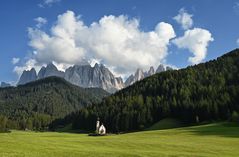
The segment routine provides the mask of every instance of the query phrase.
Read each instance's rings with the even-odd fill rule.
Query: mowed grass
[[[105,136],[101,137],[91,137],[85,134],[62,133],[50,132],[38,133],[34,132],[14,131],[11,133],[0,133],[0,156],[3,157],[79,157],[84,156],[89,157],[122,157],[126,156],[133,157],[149,156],[156,157],[175,157],[179,156],[192,157],[239,157],[239,128],[237,125],[229,123],[216,123],[218,124],[213,124],[191,127],[187,127],[174,129],[138,132],[126,134]]]

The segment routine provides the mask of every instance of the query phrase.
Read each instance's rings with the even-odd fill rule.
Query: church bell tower
[[[98,119],[97,117],[96,128],[96,133],[99,133],[100,123],[99,117]]]

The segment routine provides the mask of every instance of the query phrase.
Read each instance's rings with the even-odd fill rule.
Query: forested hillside
[[[44,79],[16,87],[0,88],[0,124],[1,128],[5,127],[9,128],[26,129],[24,128],[33,129],[41,129],[48,126],[49,123],[56,118],[64,117],[66,115],[81,108],[94,103],[99,103],[103,97],[108,96],[108,93],[101,89],[96,88],[88,89],[78,87],[73,85],[69,83],[63,79],[55,77],[50,77],[45,79]]]
[[[236,115],[239,110],[239,49],[237,49],[215,60],[205,63],[179,70],[169,71],[154,75],[143,80],[104,99],[102,103],[89,106],[82,109],[78,112],[70,115],[65,118],[65,122],[73,122],[73,128],[78,129],[94,130],[96,117],[100,117],[102,122],[105,124],[110,131],[115,132],[137,130],[145,128],[164,118],[169,117],[178,119],[187,123],[191,123],[215,120],[227,120],[231,118],[232,114]]]

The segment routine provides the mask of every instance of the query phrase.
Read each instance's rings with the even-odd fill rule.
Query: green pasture
[[[212,124],[190,127],[184,127],[172,129],[145,131],[125,134],[104,136],[100,137],[92,137],[84,134],[49,132],[43,132],[13,131],[10,133],[0,133],[0,157],[79,157],[83,156],[90,157],[122,157],[126,156],[133,157],[141,157],[145,156],[154,157],[212,157],[239,157],[239,126],[232,123],[216,123]]]

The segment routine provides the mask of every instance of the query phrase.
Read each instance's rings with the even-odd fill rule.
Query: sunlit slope
[[[239,127],[234,124],[224,123],[214,124],[193,127],[187,127],[175,129],[152,131],[148,131],[118,135],[113,135],[101,137],[90,137],[85,134],[57,133],[50,132],[44,133],[14,131],[11,133],[4,133],[0,134],[0,157],[11,157],[40,157],[44,156],[51,157],[68,157],[91,156],[93,157],[98,156],[106,157],[105,156],[113,157],[111,156],[153,156],[157,157],[162,156],[173,156],[216,157],[220,156],[223,157],[239,157]]]

